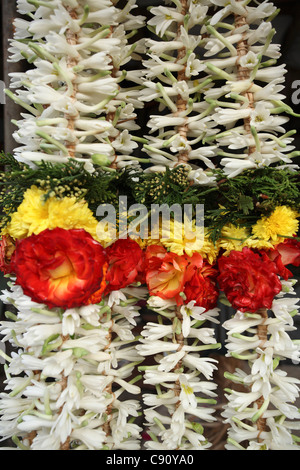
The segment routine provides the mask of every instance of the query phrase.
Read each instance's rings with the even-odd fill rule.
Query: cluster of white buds
[[[135,382],[141,378],[132,373],[136,365],[142,361],[135,347],[135,337],[133,332],[140,309],[136,304],[145,292],[142,288],[137,291],[139,298],[134,297],[137,289],[129,288],[112,294],[98,304],[64,310],[56,308],[49,309],[44,305],[33,302],[21,289],[12,282],[10,290],[4,290],[0,300],[17,308],[17,315],[7,312],[8,320],[1,322],[1,331],[4,343],[8,342],[15,348],[10,357],[3,353],[8,364],[6,368],[5,390],[0,396],[1,419],[0,430],[1,436],[12,439],[19,448],[35,450],[72,450],[128,449],[135,450],[140,448],[140,426],[134,422],[139,416],[140,400],[133,399],[142,392]]]
[[[10,49],[10,61],[19,61],[25,58],[31,65],[28,71],[12,73],[11,89],[16,89],[15,95],[8,89],[7,94],[24,108],[23,119],[14,122],[18,128],[14,135],[15,139],[20,145],[15,151],[17,157],[33,162],[43,160],[53,162],[63,162],[70,158],[85,160],[88,168],[92,171],[92,164],[115,168],[122,167],[139,157],[133,157],[133,151],[138,145],[132,133],[138,129],[135,109],[144,107],[137,97],[138,89],[141,83],[141,70],[129,70],[128,61],[138,58],[143,49],[141,41],[134,42],[130,41],[144,24],[144,17],[132,15],[132,10],[136,7],[135,0],[130,0],[118,9],[118,2],[107,0],[50,0],[46,2],[37,0],[31,1],[18,0],[17,7],[20,14],[27,15],[28,19],[16,18],[14,22],[15,32]]]
[[[280,361],[290,360],[295,364],[299,364],[300,358],[300,345],[299,340],[291,340],[290,332],[296,330],[293,318],[299,314],[299,299],[286,294],[295,294],[292,286],[293,280],[283,283],[283,290],[274,300],[270,313],[243,313],[238,311],[233,318],[226,321],[223,325],[228,331],[227,355],[237,358],[248,364],[247,368],[236,370],[234,374],[226,373],[226,377],[245,389],[243,390],[226,389],[228,402],[223,413],[226,422],[230,424],[226,449],[231,450],[297,450],[300,438],[296,435],[300,427],[299,411],[295,403],[299,396],[299,379],[288,376],[286,371],[278,368]]]
[[[220,348],[220,344],[215,341],[214,328],[201,326],[207,322],[217,323],[218,309],[213,309],[206,312],[204,308],[195,306],[193,301],[178,308],[172,301],[164,300],[153,295],[148,301],[149,307],[158,314],[158,323],[151,322],[147,323],[142,332],[143,338],[137,348],[140,354],[145,357],[152,356],[153,365],[139,367],[144,371],[144,383],[155,387],[155,392],[145,393],[143,397],[146,408],[144,412],[147,423],[147,431],[150,439],[146,441],[146,448],[154,450],[172,449],[189,450],[206,449],[212,446],[205,437],[203,424],[214,421],[214,407],[209,405],[216,405],[216,385],[213,380],[213,374],[217,366],[217,360],[207,355],[207,351]]]

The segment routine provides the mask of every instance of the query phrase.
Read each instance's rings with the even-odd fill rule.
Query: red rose
[[[25,294],[38,303],[44,303],[50,308],[56,307],[67,308],[77,307],[89,304],[91,296],[100,289],[103,284],[103,275],[106,264],[107,265],[105,252],[102,246],[96,241],[83,229],[66,230],[59,228],[51,230],[46,230],[37,235],[33,235],[21,241],[17,244],[14,256],[14,263],[17,283],[22,287]]]
[[[293,276],[293,273],[285,266],[289,265],[298,266],[300,265],[300,243],[295,239],[286,239],[284,242],[277,245],[274,250],[269,250],[267,253],[268,257],[274,262],[277,268],[277,273],[286,280]]]
[[[13,256],[15,249],[15,244],[12,238],[8,235],[4,235],[1,239],[0,244],[0,270],[5,274],[12,273],[14,269],[13,264]]]
[[[178,304],[182,304],[183,302],[180,293],[183,292],[187,269],[188,261],[186,256],[180,256],[174,253],[168,252],[164,247],[157,245],[152,245],[146,248],[146,261],[145,265],[146,281],[150,295],[155,295],[164,299],[175,299]]]
[[[193,300],[196,300],[195,306],[200,306],[206,309],[206,311],[216,307],[219,295],[219,291],[216,282],[216,278],[218,271],[205,261],[202,267],[197,269],[194,273],[191,279],[185,283],[185,287],[184,291],[186,298],[186,304]]]
[[[234,308],[243,311],[255,312],[260,308],[271,308],[274,297],[281,291],[281,284],[277,274],[277,270],[275,265],[269,258],[258,253],[255,253],[250,249],[246,247],[241,251],[233,251],[226,257],[224,256],[219,259],[218,263],[220,274],[218,277],[219,285]]]
[[[108,257],[108,261],[109,265],[106,277],[106,281],[108,281],[105,293],[115,290],[118,290],[138,281],[143,282],[144,254],[138,243],[130,239],[119,239],[110,246],[105,249]]]

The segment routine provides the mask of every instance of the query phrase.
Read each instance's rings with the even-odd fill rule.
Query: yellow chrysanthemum
[[[41,232],[46,229],[62,228],[67,230],[72,229],[84,229],[99,241],[96,230],[98,222],[84,200],[79,201],[74,197],[67,197],[60,199],[52,196],[45,201],[45,191],[33,186],[24,193],[24,198],[17,211],[12,214],[11,220],[7,226],[3,231],[4,234],[8,234],[15,239],[22,239]]]
[[[262,240],[269,242],[273,244],[277,244],[284,241],[285,237],[289,237],[293,236],[297,233],[299,226],[299,222],[296,218],[300,215],[295,211],[289,207],[285,206],[278,206],[269,217],[262,217],[252,228],[252,233],[254,238]]]
[[[184,224],[175,220],[170,221],[170,226],[163,226],[161,232],[161,243],[172,252],[180,256],[184,254],[184,253],[191,257],[194,252],[200,252],[203,246],[204,240],[204,233],[203,228],[196,226],[195,220],[189,223]]]
[[[250,237],[244,242],[243,246],[253,249],[273,249],[275,245],[270,242],[252,237]]]
[[[206,228],[204,231],[204,240],[203,245],[200,251],[199,252],[202,256],[202,257],[208,261],[211,265],[215,263],[220,249],[218,240],[215,245],[208,235]]]
[[[134,237],[129,237],[132,239],[136,242],[138,243],[142,250],[145,250],[148,246],[155,245],[162,245],[162,244],[159,239],[153,239],[150,237],[146,238]]]
[[[225,256],[233,250],[237,251],[241,251],[245,245],[245,241],[249,236],[249,231],[244,227],[239,227],[229,223],[223,227],[221,234],[222,235],[219,241],[219,246],[225,250],[224,254]]]

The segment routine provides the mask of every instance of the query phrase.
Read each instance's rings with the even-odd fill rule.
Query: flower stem
[[[258,442],[261,442],[260,434],[267,429],[266,422],[266,418],[263,417],[263,412],[267,409],[268,403],[263,397],[259,397],[261,398],[257,400],[257,405],[259,410],[252,419],[252,421],[257,422],[257,427],[259,431]],[[264,345],[267,340],[267,333],[268,329],[267,328],[266,321],[268,318],[268,312],[266,308],[258,309],[257,313],[261,316],[262,320],[258,326],[257,331],[258,336],[261,341],[261,349],[264,349]]]
[[[245,80],[250,78],[250,72],[248,68],[241,66],[240,61],[241,57],[245,56],[249,51],[249,47],[248,42],[246,38],[246,33],[244,33],[242,39],[237,44],[237,54],[238,58],[237,65],[237,80]],[[247,25],[247,20],[245,16],[235,15],[234,20],[236,29]],[[254,108],[254,94],[251,92],[240,93],[248,100],[250,108]],[[251,122],[250,117],[244,118],[244,128],[247,134],[253,135],[253,132],[251,129]],[[248,151],[249,156],[257,150],[257,140],[255,146],[249,146]]]

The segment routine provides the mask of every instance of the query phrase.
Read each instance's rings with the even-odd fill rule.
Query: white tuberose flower
[[[180,312],[182,316],[183,319],[182,324],[182,333],[185,338],[189,335],[191,324],[191,317],[194,319],[198,320],[202,320],[201,315],[205,310],[205,308],[201,307],[196,307],[195,305],[196,301],[190,301],[188,304],[181,307]]]
[[[184,409],[191,405],[192,409],[197,407],[197,401],[192,387],[189,383],[185,375],[181,374],[179,377],[180,384],[181,388],[180,398],[181,404]]]
[[[184,18],[182,14],[178,13],[175,9],[163,7],[164,6],[160,6],[151,9],[151,13],[155,16],[149,20],[148,25],[156,27],[156,33],[162,37],[166,31],[174,21],[182,24]]]

